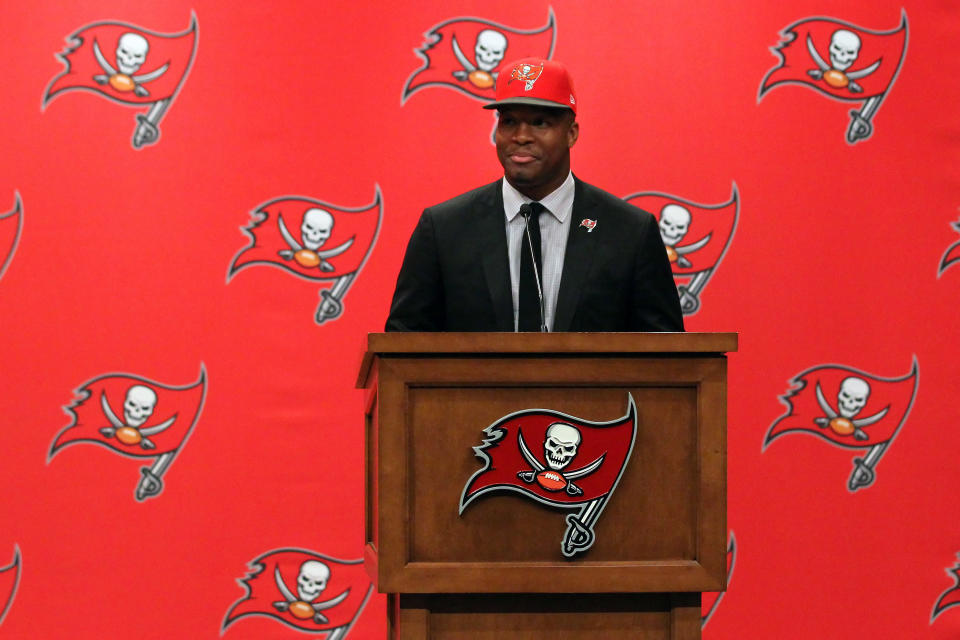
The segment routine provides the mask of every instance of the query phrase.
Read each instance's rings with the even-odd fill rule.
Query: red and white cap
[[[506,65],[502,65],[496,83],[495,102],[484,105],[484,109],[493,109],[503,105],[515,104],[570,109],[576,114],[577,105],[572,78],[564,65],[556,61],[539,58],[524,58]]]

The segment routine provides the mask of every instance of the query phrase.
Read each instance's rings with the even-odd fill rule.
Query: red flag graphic
[[[762,82],[758,98],[762,98],[767,91],[784,84],[801,84],[839,100],[860,101],[885,94],[893,84],[905,56],[907,39],[907,18],[903,12],[900,26],[890,31],[873,31],[834,18],[822,17],[806,18],[790,25],[781,31],[783,42],[770,50],[780,58],[780,64],[769,71]]]
[[[726,591],[718,592],[704,592],[702,595],[701,614],[701,630],[707,624],[714,614]],[[728,536],[728,545],[726,557],[727,573],[727,588],[729,589],[735,563],[736,551],[736,543],[733,531],[731,530]]]
[[[866,448],[891,442],[908,417],[916,395],[918,380],[918,367],[915,359],[911,371],[901,378],[884,378],[842,365],[820,365],[797,374],[790,382],[793,387],[780,398],[789,410],[772,424],[765,439],[764,448],[781,435],[792,432],[804,432],[816,435],[842,447],[853,448]]]
[[[194,15],[189,26],[184,32],[170,34],[158,33],[127,23],[112,21],[94,23],[80,28],[67,38],[68,46],[58,57],[65,65],[66,69],[52,80],[43,97],[44,106],[62,93],[73,90],[93,91],[116,102],[131,105],[146,105],[173,98],[187,76],[195,55],[197,40],[197,23]]]
[[[361,560],[340,560],[304,549],[286,548],[267,552],[249,563],[250,572],[237,582],[246,589],[246,595],[231,606],[223,620],[221,632],[238,619],[248,616],[262,616],[272,618],[293,628],[308,632],[319,633],[342,630],[338,637],[344,637],[362,612],[374,589]]]
[[[19,584],[21,569],[21,557],[19,547],[15,545],[14,550],[13,558],[10,564],[0,567],[0,624],[1,626],[6,616],[12,605]]]
[[[495,82],[503,63],[526,57],[551,58],[556,36],[554,13],[550,9],[545,27],[525,31],[473,17],[457,17],[438,24],[425,33],[426,41],[416,52],[424,61],[424,65],[409,77],[403,89],[402,101],[421,89],[432,86],[441,86],[457,90],[481,101],[493,101]]]
[[[938,276],[955,263],[960,262],[960,239],[949,246],[942,256],[938,271]],[[960,234],[960,219],[956,222],[952,222],[951,227]],[[0,269],[0,275],[2,275],[2,269]]]
[[[184,386],[171,386],[130,374],[107,374],[96,377],[84,383],[74,391],[77,398],[63,410],[72,418],[72,422],[59,433],[52,444],[48,459],[52,459],[63,447],[82,442],[101,445],[126,456],[141,458],[161,457],[167,454],[175,455],[187,441],[201,413],[206,391],[206,370],[201,364],[201,372],[197,382]]]
[[[931,616],[930,623],[932,624],[935,619],[948,608],[955,606],[960,605],[960,561],[951,568],[945,570],[948,576],[953,579],[954,585],[943,592],[935,603]],[[960,558],[960,552],[957,557]]]
[[[359,271],[373,247],[378,233],[382,217],[382,198],[377,185],[373,204],[355,209],[341,207],[310,198],[298,196],[286,196],[269,201],[261,205],[251,213],[252,222],[242,229],[251,239],[251,243],[237,254],[229,268],[228,279],[243,268],[254,265],[267,265],[279,267],[307,280],[327,280],[339,278]]]
[[[0,278],[2,278],[12,259],[19,242],[22,231],[23,222],[22,205],[19,193],[15,193],[13,209],[6,213],[0,214]]]
[[[730,200],[716,205],[704,205],[680,198],[670,194],[651,192],[638,193],[623,198],[628,202],[655,215],[661,230],[661,235],[671,261],[672,271],[675,277],[688,277],[700,272],[714,270],[722,260],[732,240],[739,216],[739,196],[737,186],[733,183]]]

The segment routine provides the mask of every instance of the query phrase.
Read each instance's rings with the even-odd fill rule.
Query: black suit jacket
[[[386,325],[386,331],[514,331],[513,310],[501,182],[497,181],[425,210],[409,241]],[[554,319],[553,331],[684,331],[678,295],[666,253],[654,216],[576,178],[573,211]],[[584,218],[597,221],[591,232],[580,223]]]

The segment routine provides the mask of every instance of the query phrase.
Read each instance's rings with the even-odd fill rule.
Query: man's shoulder
[[[427,208],[427,210],[436,215],[444,216],[458,213],[477,205],[486,203],[491,204],[496,201],[496,197],[500,184],[500,179],[492,183],[484,185]]]

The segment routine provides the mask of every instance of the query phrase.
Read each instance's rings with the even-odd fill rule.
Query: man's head
[[[578,140],[579,126],[575,119],[576,103],[572,80],[566,69],[558,63],[550,60],[528,58],[503,66],[497,81],[496,100],[484,108],[497,108],[499,115],[495,138],[498,158],[504,169],[505,179],[520,192],[535,200],[542,199],[561,185],[570,172],[570,149]]]

